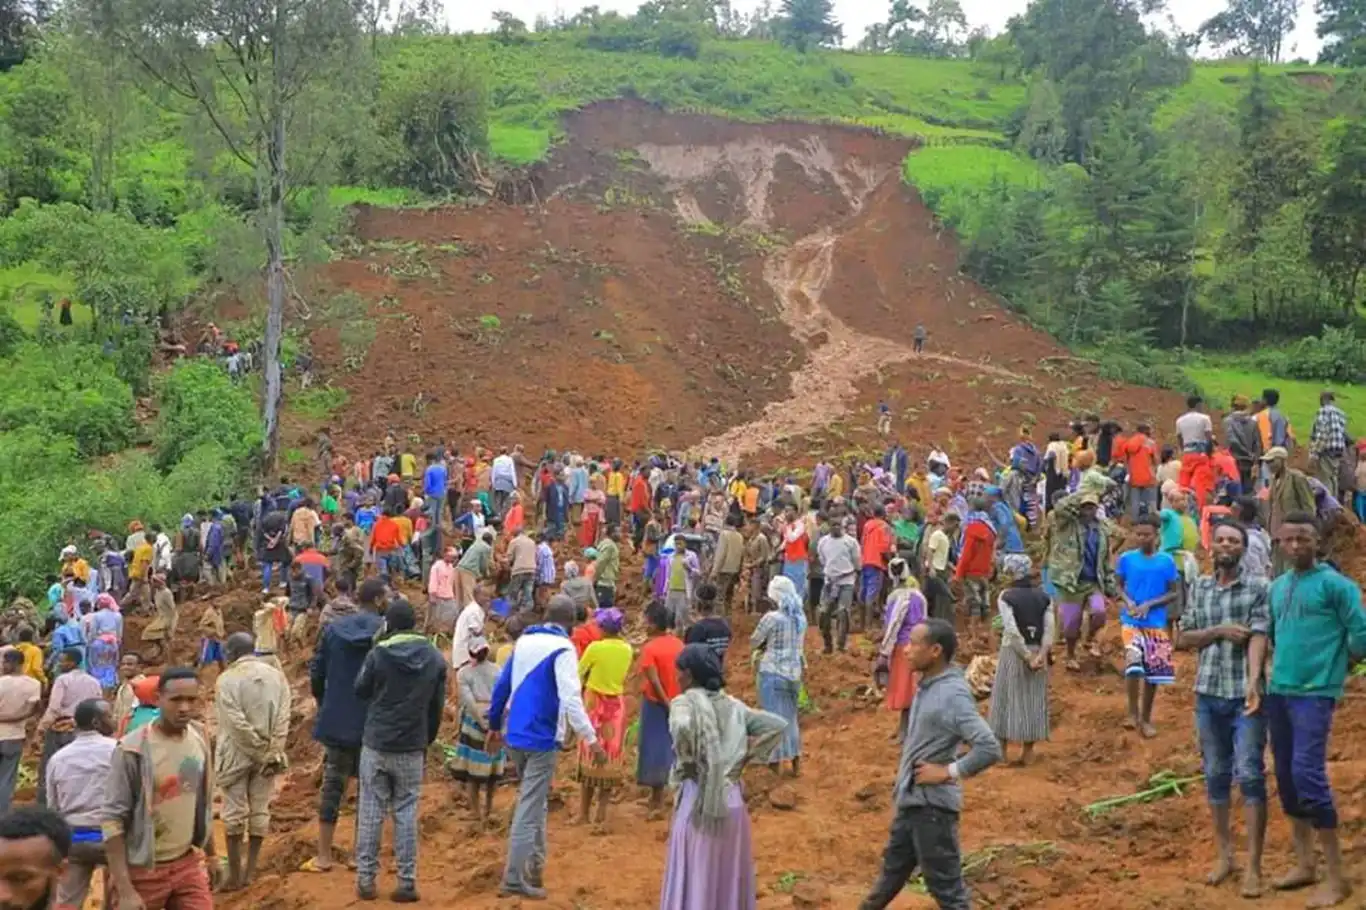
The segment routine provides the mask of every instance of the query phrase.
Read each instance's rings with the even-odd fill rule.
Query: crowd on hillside
[[[79,907],[95,866],[107,864],[109,888],[128,905],[211,907],[210,885],[241,889],[255,876],[277,777],[285,771],[291,695],[280,658],[308,653],[316,738],[325,748],[317,852],[303,871],[326,874],[338,865],[333,840],[349,779],[360,782],[353,867],[360,898],[376,897],[382,824],[392,816],[400,903],[417,901],[418,807],[428,751],[445,719],[455,728],[446,765],[474,819],[487,820],[500,781],[517,781],[502,893],[544,898],[548,795],[563,756],[580,788],[579,821],[604,827],[629,780],[648,790],[647,818],[662,817],[666,790],[675,792],[660,910],[753,909],[757,885],[740,772],[754,762],[799,777],[810,624],[817,625],[822,656],[848,650],[851,633],[873,642],[872,682],[895,717],[901,752],[894,817],[880,875],[861,907],[885,908],[917,868],[941,908],[968,908],[957,840],[963,781],[1018,749],[1024,763],[1049,736],[1049,673],[1055,658],[1077,674],[1105,656],[1104,628],[1117,612],[1126,689],[1125,726],[1152,738],[1157,691],[1176,682],[1175,649],[1197,651],[1196,713],[1218,853],[1212,885],[1234,872],[1229,789],[1240,785],[1250,841],[1240,892],[1259,895],[1266,796],[1263,752],[1270,741],[1282,808],[1293,821],[1296,865],[1277,888],[1315,882],[1314,833],[1327,863],[1314,906],[1338,904],[1348,895],[1324,751],[1350,662],[1366,656],[1366,620],[1357,586],[1326,561],[1325,537],[1361,514],[1366,481],[1344,416],[1326,392],[1309,437],[1310,473],[1292,467],[1297,440],[1270,389],[1254,404],[1237,397],[1219,429],[1194,397],[1164,445],[1148,427],[1089,417],[1037,444],[1026,428],[1003,459],[983,449],[980,467],[928,445],[922,460],[893,438],[881,457],[778,474],[660,452],[634,460],[551,451],[530,459],[521,446],[469,453],[390,433],[368,458],[344,457],[325,430],[317,440],[318,484],[287,481],[183,519],[174,530],[134,521],[122,542],[101,531],[63,549],[42,609],[17,596],[0,618],[0,810],[8,810],[32,725],[39,807],[0,816],[0,857],[20,838],[47,837],[70,862],[52,866],[31,897]],[[201,597],[195,668],[172,665],[182,604],[258,571],[262,589],[250,632],[228,634],[213,597]],[[960,632],[980,640],[996,630],[995,678],[970,681],[954,662]],[[726,693],[727,668],[743,672],[744,650],[757,668],[757,710]],[[216,664],[213,739],[195,722],[202,670]],[[123,651],[124,611],[149,612],[138,653]],[[220,870],[211,823],[214,794],[222,795],[227,864]],[[748,649],[734,640],[733,618],[754,616]],[[423,623],[405,593],[426,594]],[[992,699],[985,719],[975,704],[985,688]]]

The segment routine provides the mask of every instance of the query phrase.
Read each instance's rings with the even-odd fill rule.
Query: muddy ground
[[[475,442],[633,454],[649,446],[716,452],[764,467],[798,467],[883,445],[873,430],[878,402],[892,406],[895,432],[917,456],[938,444],[962,462],[979,462],[984,446],[1002,455],[1022,423],[1039,437],[1086,410],[1166,428],[1182,407],[1176,395],[1104,382],[957,270],[953,241],[898,176],[907,143],[864,131],[796,124],[745,125],[703,116],[666,115],[641,103],[618,102],[593,106],[566,119],[567,140],[536,175],[539,204],[357,212],[352,249],[317,275],[310,324],[321,380],[348,389],[350,404],[330,421],[340,450],[356,455],[370,451],[389,427],[466,447]],[[1192,661],[1181,656],[1178,684],[1160,693],[1155,741],[1124,730],[1118,630],[1109,627],[1103,656],[1076,675],[1053,669],[1053,737],[1030,768],[995,767],[968,785],[962,837],[978,907],[1223,909],[1243,905],[1233,884],[1214,891],[1199,883],[1213,856],[1202,791],[1089,819],[1084,805],[1136,790],[1155,772],[1199,773],[1192,719]],[[809,687],[815,708],[803,718],[805,769],[799,781],[774,781],[763,768],[747,774],[762,908],[815,907],[852,910],[877,870],[897,760],[892,717],[864,697],[872,646],[857,636],[851,654],[823,658],[813,631]],[[571,824],[575,794],[565,775],[550,819],[549,907],[576,910],[656,906],[668,823],[648,822],[633,790],[614,808],[604,837]],[[298,873],[312,849],[320,751],[308,736],[313,712],[300,654],[288,660],[298,693],[290,775],[282,784],[262,881],[223,907],[285,910],[355,904],[351,875]],[[420,886],[426,906],[479,909],[516,905],[495,897],[513,791],[499,791],[495,830],[472,830],[434,758],[422,800]],[[1331,753],[1349,865],[1362,889],[1366,735],[1361,687],[1354,687],[1340,710]],[[732,692],[752,700],[754,687],[741,643],[752,622],[739,616],[730,669]],[[1289,857],[1288,828],[1273,810],[1267,872],[1282,871]],[[227,598],[229,627],[246,627],[256,597],[245,591]],[[914,356],[910,339],[918,321],[930,332],[926,355]],[[1267,896],[1259,907],[1302,907],[1303,897]],[[930,900],[909,890],[895,907],[929,907]],[[292,419],[296,445],[306,445],[312,424]],[[965,658],[992,648],[981,638],[965,645]],[[634,588],[621,599],[634,614],[643,600]],[[351,845],[350,814],[338,839]]]

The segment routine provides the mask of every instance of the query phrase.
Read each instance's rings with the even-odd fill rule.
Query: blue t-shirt
[[[1164,596],[1170,585],[1180,577],[1175,562],[1169,554],[1158,551],[1149,557],[1140,550],[1129,550],[1120,555],[1116,565],[1116,573],[1124,587],[1124,591],[1136,605]],[[1150,610],[1144,618],[1133,617],[1126,608],[1121,611],[1121,624],[1137,628],[1165,628],[1167,624],[1167,608],[1165,605]]]
[[[448,478],[447,468],[444,463],[437,462],[427,466],[424,475],[424,497],[442,497],[446,495]]]
[[[367,506],[356,512],[356,525],[361,528],[364,533],[369,534],[372,530],[377,521],[378,515],[378,510],[372,507]]]

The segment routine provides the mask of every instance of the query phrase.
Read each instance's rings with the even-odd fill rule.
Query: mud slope
[[[901,426],[940,417],[918,402],[942,402],[958,421],[966,411],[979,415],[969,426],[922,426],[966,446],[1017,424],[1020,415],[982,416],[968,382],[1031,390],[1008,408],[1046,426],[1125,396],[1119,386],[1106,390],[1071,367],[1041,369],[1040,359],[1063,353],[1046,337],[1018,323],[992,296],[957,273],[953,246],[899,175],[909,144],[865,130],[787,123],[752,125],[703,116],[666,114],[638,101],[594,105],[566,118],[567,139],[535,176],[542,204],[522,207],[495,203],[421,211],[359,210],[351,256],[326,267],[310,333],[326,380],[346,388],[354,405],[334,421],[343,449],[357,455],[388,429],[444,437],[458,445],[513,439],[531,446],[629,452],[654,445],[781,462],[834,426],[871,424],[864,413],[880,399],[893,403]],[[931,332],[927,353],[915,358],[909,342],[917,321]],[[1165,415],[1175,401],[1144,392],[1144,405]],[[345,306],[327,301],[341,291],[357,295]]]

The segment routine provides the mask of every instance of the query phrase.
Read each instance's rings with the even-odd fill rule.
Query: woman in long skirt
[[[905,651],[913,628],[926,620],[927,602],[905,560],[895,557],[888,565],[894,588],[887,601],[886,617],[877,664],[878,674],[886,674],[885,706],[889,710],[900,712],[895,740],[901,743],[907,731],[910,711],[916,690],[915,675]]]
[[[998,658],[989,714],[990,726],[1002,745],[1003,758],[1011,741],[1023,743],[1019,764],[1025,764],[1031,759],[1035,743],[1049,738],[1048,676],[1049,656],[1054,634],[1054,616],[1050,597],[1032,578],[1032,568],[1026,559],[1008,560],[1004,569],[1013,576],[999,597],[997,607],[1002,620],[1001,648]]]
[[[580,545],[585,548],[593,547],[597,542],[604,512],[606,497],[603,491],[603,481],[601,475],[594,475],[589,482],[589,488],[584,497],[579,534]]]
[[[669,727],[677,758],[670,777],[678,789],[671,828],[659,910],[754,910],[757,902],[756,872],[752,853],[750,820],[738,780],[749,761],[765,761],[786,725],[782,718],[767,712],[754,710],[725,693],[721,660],[707,644],[687,644],[676,661],[681,694],[670,702]]]
[[[473,820],[482,824],[490,817],[494,791],[503,774],[505,765],[505,751],[501,748],[491,754],[487,749],[488,732],[485,720],[500,668],[489,660],[490,652],[487,640],[480,634],[470,640],[468,647],[471,660],[458,671],[456,676],[459,702],[459,730],[455,753],[448,762],[447,769],[455,780],[468,783]],[[484,800],[479,800],[482,789]]]
[[[634,657],[632,646],[620,637],[625,618],[619,609],[609,608],[596,611],[594,619],[603,637],[587,645],[579,661],[587,714],[608,761],[601,765],[594,761],[593,750],[584,742],[580,742],[576,777],[581,785],[580,823],[587,823],[594,796],[598,796],[598,807],[594,823],[600,830],[606,821],[607,807],[612,794],[623,778],[623,757],[626,720],[624,689]]]
[[[776,606],[762,617],[751,637],[751,648],[763,653],[759,663],[758,686],[761,707],[783,718],[787,723],[781,740],[769,758],[770,767],[776,772],[783,761],[790,761],[793,777],[800,773],[801,744],[798,713],[804,670],[804,641],[807,625],[802,599],[790,578],[779,574],[771,580],[768,587],[768,597]]]
[[[639,672],[644,681],[640,706],[636,779],[639,785],[651,789],[646,819],[655,820],[662,816],[664,790],[675,758],[669,727],[669,703],[679,692],[677,680],[676,660],[683,647],[681,640],[669,632],[673,616],[662,603],[655,601],[645,611],[648,639],[642,648],[639,659]]]

